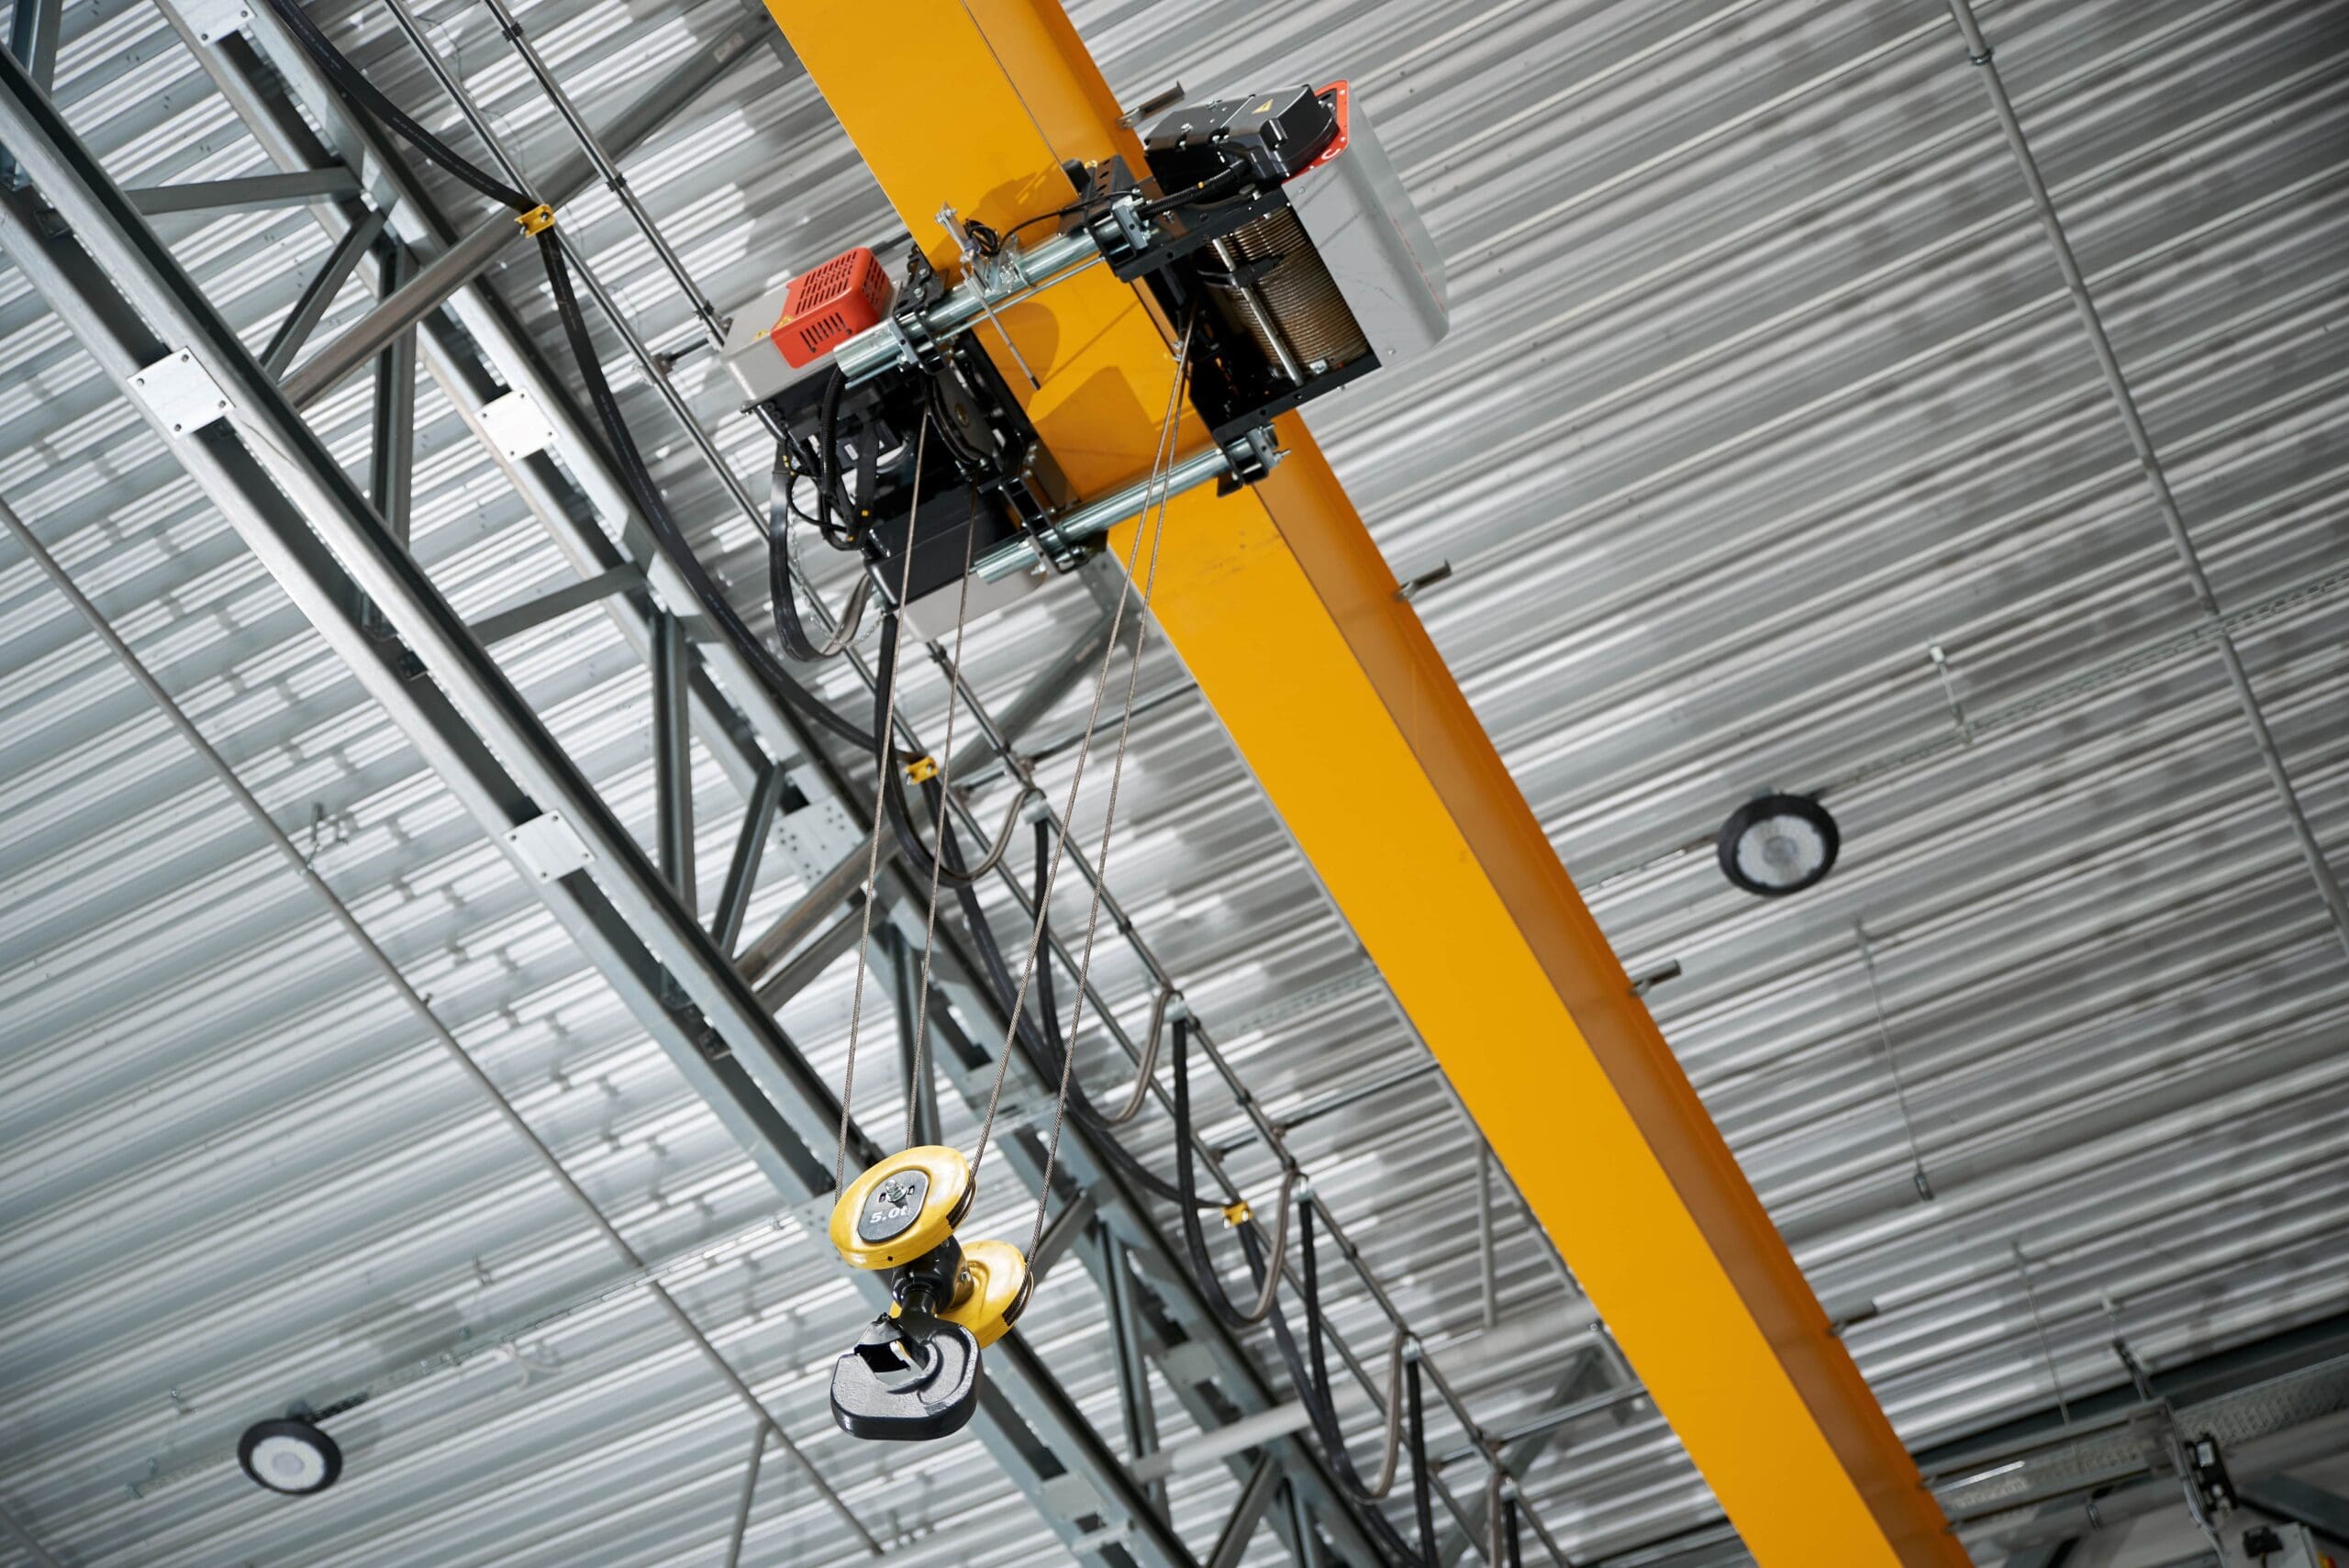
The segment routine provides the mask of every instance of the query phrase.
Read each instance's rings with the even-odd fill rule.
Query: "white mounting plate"
[[[230,405],[224,392],[187,350],[181,350],[134,373],[130,378],[134,394],[152,417],[176,439],[201,429],[228,414]]]
[[[181,13],[202,44],[212,45],[239,30],[253,18],[248,0],[183,0]]]
[[[524,390],[515,389],[486,404],[481,411],[482,424],[507,459],[516,462],[546,450],[553,443],[554,430],[550,421]]]
[[[540,882],[551,882],[588,865],[594,855],[580,836],[559,813],[549,812],[507,830],[504,837]]]

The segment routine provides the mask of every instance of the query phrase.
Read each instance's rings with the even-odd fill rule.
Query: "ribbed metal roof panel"
[[[1963,49],[1934,6],[1709,3],[1077,5],[1074,14],[1125,100],[1341,73],[1354,83],[1445,256],[1453,335],[1311,417],[1378,539],[1405,575],[1451,561],[1422,614],[1906,1439],[1937,1442],[2119,1381],[2116,1328],[2157,1366],[2340,1312],[2349,1145],[2342,946],[2312,894]],[[65,1562],[613,1564],[715,1560],[747,1454],[750,1424],[23,558],[0,545],[0,1496]],[[909,1473],[829,1429],[817,1392],[855,1307],[773,1197],[610,995],[13,272],[0,274],[0,487],[126,632],[462,1040],[648,1259],[687,1258],[674,1287],[868,1524],[912,1562],[1029,1562],[1042,1532],[969,1442],[926,1451]],[[2348,836],[2342,28],[2321,5],[2004,5],[1981,8],[2221,602],[2319,838]],[[1125,773],[1111,884],[1275,1118],[1419,1057],[1358,951],[1174,662],[1153,643]],[[1501,1219],[1500,1327],[1481,1329],[1473,1226],[1475,1141],[1424,1077],[1297,1129],[1293,1146],[1480,1417],[1497,1428],[1554,1403],[1570,1369],[1564,1293],[1513,1211]],[[631,181],[722,312],[890,221],[811,85],[764,57],[654,139]],[[57,96],[118,178],[134,184],[251,172],[265,165],[184,50],[148,7],[69,7]],[[1703,1485],[1644,1406],[1596,1414],[1534,1461],[1527,1488],[1577,1559],[1702,1523]],[[443,400],[420,408],[417,547],[469,614],[562,580],[562,563]],[[640,669],[594,610],[500,651],[633,828],[652,807]],[[600,122],[745,13],[551,0],[519,8],[534,40]],[[257,1416],[456,1358],[339,1421],[351,1478],[330,1503],[280,1504],[215,1461],[174,1478]],[[1842,863],[1816,894],[1783,904],[1720,880],[1709,835],[1760,789],[1825,789],[1846,833]],[[326,242],[298,213],[163,221],[254,344]],[[421,7],[449,60],[533,170],[568,149],[484,8]],[[711,559],[758,596],[756,539],[606,339],[632,415]],[[606,195],[565,217],[640,332],[677,349],[692,323],[657,263]],[[747,1562],[862,1555],[780,1452],[769,1452]],[[972,628],[980,687],[1004,695],[1094,612],[1069,586]],[[1073,1270],[1028,1329],[1047,1360],[1113,1432],[1115,1384]],[[455,125],[380,9],[325,9],[385,90]],[[764,473],[730,385],[697,355],[674,373],[739,473]],[[845,966],[784,1018],[822,1072],[844,1057]],[[704,884],[714,885],[734,797],[698,751]],[[1221,1473],[1178,1484],[1178,1527],[1205,1542],[1232,1492]],[[1096,963],[1130,1028],[1146,1002],[1138,964],[1106,947]],[[363,465],[364,390],[323,412],[339,455]],[[528,256],[494,275],[551,344]],[[1367,1357],[1380,1331],[1358,1295],[1332,1304]],[[861,1114],[891,1116],[887,1074],[860,1074]],[[944,727],[933,682],[907,698],[926,735]],[[993,1193],[985,1226],[1018,1234],[1026,1214]]]

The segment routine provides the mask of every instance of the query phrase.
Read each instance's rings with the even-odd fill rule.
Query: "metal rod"
[[[1430,1058],[1405,1065],[1392,1073],[1312,1101],[1276,1121],[1275,1125],[1284,1134],[1350,1106],[1439,1073],[1439,1064]]]
[[[682,259],[643,208],[628,179],[529,39],[522,26],[504,0],[484,0],[506,37],[566,125],[603,182],[632,218],[669,272],[713,341],[722,339],[727,327],[685,268]],[[421,42],[422,35],[405,0],[385,0],[411,39]]]
[[[1160,1447],[1148,1363],[1140,1337],[1141,1328],[1127,1249],[1116,1235],[1105,1228],[1100,1232],[1104,1276],[1107,1282],[1106,1304],[1110,1319],[1130,1464],[1137,1465]],[[1144,1488],[1153,1506],[1163,1515],[1166,1507],[1166,1488],[1162,1479],[1147,1481]]]
[[[809,887],[798,902],[777,919],[738,956],[737,966],[745,977],[755,984],[807,935],[853,895],[865,878],[867,851],[862,848],[844,858]],[[895,838],[883,841],[883,864],[888,863],[895,851]]]
[[[967,279],[949,291],[946,297],[921,317],[931,339],[942,342],[985,318],[992,309],[1014,304],[1072,276],[1101,259],[1097,245],[1089,234],[1080,230],[1050,238],[1017,257],[1017,266],[996,268],[995,287],[983,286],[977,279]],[[890,323],[885,322],[851,338],[834,351],[833,362],[852,387],[906,361],[908,348]]]
[[[138,211],[149,217],[199,211],[224,212],[261,210],[356,195],[361,188],[357,178],[345,167],[287,171],[218,180],[128,190],[126,194]]]
[[[271,373],[282,376],[384,226],[387,214],[375,208],[363,220],[349,228],[329,251],[261,355],[262,367]]]
[[[2030,1274],[2028,1260],[2018,1240],[2009,1243],[2019,1279],[2025,1295],[2027,1307],[2050,1378],[2061,1424],[2069,1429],[2072,1420],[2060,1373],[2044,1318],[2041,1312]]]
[[[1260,1519],[1275,1495],[1281,1475],[1270,1451],[1259,1458],[1244,1484],[1239,1496],[1207,1560],[1204,1568],[1237,1568]]]
[[[818,978],[824,970],[855,949],[863,936],[862,898],[849,904],[846,912],[773,974],[757,985],[755,994],[759,1003],[772,1013]]]
[[[891,927],[885,928],[892,939],[887,944],[894,981],[894,1006],[901,1073],[911,1109],[909,1122],[911,1142],[918,1146],[936,1144],[941,1138],[933,1062],[919,1048],[916,1027],[919,1012],[920,962],[918,952]],[[1036,1269],[1035,1260],[1030,1259],[1031,1273]]]
[[[410,539],[415,449],[416,399],[418,346],[414,330],[396,334],[376,359],[370,495],[376,508],[403,548]],[[416,274],[417,263],[406,245],[394,242],[383,262],[381,295],[393,295]]]
[[[745,1468],[744,1480],[739,1498],[725,1562],[725,1568],[738,1568],[751,1511],[763,1453],[769,1433],[769,1428],[763,1422],[758,1426]]]
[[[1855,920],[1854,926],[1872,1004],[1877,1031],[1912,1162],[1912,1181],[1920,1201],[1931,1203],[1934,1194],[1926,1170],[1881,991],[1873,947],[1863,923]]]
[[[696,908],[695,838],[688,681],[693,661],[683,619],[666,614],[659,620],[651,663],[658,856],[659,867],[688,915]]]
[[[1092,1189],[1084,1188],[1062,1207],[1041,1234],[1028,1262],[1031,1275],[1041,1280],[1062,1252],[1090,1228],[1098,1210],[1098,1196]]]
[[[1211,448],[1180,460],[1164,475],[1141,479],[1097,500],[1079,505],[1052,522],[1053,530],[1073,544],[1108,532],[1119,524],[1141,515],[1147,507],[1157,505],[1161,496],[1180,494],[1231,473],[1231,457],[1220,448]],[[1027,536],[1022,535],[990,550],[977,561],[973,571],[983,581],[993,581],[1043,566],[1043,559]]]
[[[1950,7],[2039,217],[2118,414],[2137,457],[2149,491],[2167,529],[2179,565],[2204,616],[2216,619],[2220,605],[2098,309],[1987,41],[1968,0],[1949,0]],[[2231,635],[2218,637],[2216,646],[2287,821],[2345,951],[2349,951],[2349,904],[2299,801],[2287,767]]]
[[[1472,1125],[1464,1129],[1474,1140],[1478,1224],[1477,1240],[1482,1327],[1490,1330],[1498,1323],[1498,1295],[1497,1274],[1497,1243],[1492,1175],[1493,1159],[1489,1149]]]
[[[722,951],[732,953],[739,940],[741,922],[754,889],[763,851],[788,779],[781,766],[770,763],[761,776],[745,806],[743,819],[712,919],[712,939]]]
[[[326,345],[284,381],[285,396],[295,408],[306,408],[393,344],[477,277],[521,231],[512,217],[501,214],[488,217],[425,265],[409,280],[379,301],[373,308]]]
[[[333,919],[440,1046],[445,1056],[493,1106],[499,1117],[532,1153],[541,1168],[630,1270],[644,1270],[646,1263],[471,1055],[329,884],[95,605],[89,600],[11,506],[0,499],[0,521],[253,821],[289,867],[323,904]],[[882,1548],[696,1322],[659,1282],[648,1280],[644,1287],[743,1402],[764,1422],[808,1476],[813,1485],[874,1556]]]
[[[469,625],[476,639],[485,646],[505,640],[608,596],[642,588],[643,577],[632,565],[624,565],[562,584],[515,606],[485,615]]]

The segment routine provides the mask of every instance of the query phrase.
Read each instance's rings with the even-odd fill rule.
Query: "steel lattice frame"
[[[629,510],[609,460],[507,308],[477,277],[511,232],[503,217],[461,236],[398,152],[357,124],[259,6],[252,48],[234,34],[208,50],[173,19],[264,150],[288,172],[333,181],[339,214],[310,206],[340,243],[320,280],[347,277],[373,253],[379,292],[402,301],[400,318],[377,331],[376,472],[365,495],[348,481],[306,425],[287,387],[244,349],[23,68],[0,61],[0,141],[21,153],[25,179],[71,226],[60,235],[21,191],[0,206],[0,240],[116,385],[137,404],[132,375],[184,350],[222,388],[231,417],[185,432],[156,425],[193,477],[488,834],[779,1192],[807,1214],[827,1208],[838,1101],[776,1023],[755,971],[852,899],[868,826],[862,793],[725,644],[685,636],[691,598]],[[656,729],[675,751],[690,725],[744,797],[746,817],[726,887],[706,926],[680,873],[691,825],[682,790],[664,787],[659,865],[634,842],[484,651],[495,637],[586,602],[600,602],[634,650],[666,678],[652,684]],[[581,578],[537,606],[468,629],[404,550],[417,360],[494,452],[478,410],[503,387],[525,389],[553,423],[561,467],[542,455],[500,464]],[[1075,1250],[1101,1292],[1128,1361],[1130,1445],[1155,1443],[1141,1362],[1147,1358],[1203,1429],[1272,1409],[1279,1397],[1192,1285],[1177,1250],[1133,1188],[1072,1125],[1055,1185],[1097,1199]],[[993,1357],[977,1434],[1060,1539],[1107,1562],[1192,1563],[1153,1498],[1015,1336]],[[1235,1546],[1263,1512],[1299,1561],[1312,1561],[1316,1526],[1348,1554],[1374,1557],[1317,1451],[1294,1431],[1264,1445],[1273,1468],[1230,1456],[1242,1490]],[[1001,1029],[1002,1014],[968,952],[941,930],[935,980],[947,1074],[966,1095],[980,1093],[995,1064],[988,1041],[952,1025],[952,1014]],[[749,22],[622,118],[603,139],[622,153],[709,85],[772,28]],[[812,890],[765,940],[737,956],[741,909],[772,836]],[[596,868],[544,879],[512,829],[556,813],[583,839]],[[899,953],[920,941],[919,889],[894,864],[880,932]],[[1005,1140],[1006,1163],[1033,1193],[1042,1179],[1041,1146],[1017,1134]],[[394,198],[382,213],[359,199],[357,170],[384,178]],[[1481,1542],[1475,1514],[1437,1482],[1466,1544]],[[545,183],[565,197],[593,178],[581,159]],[[1097,627],[1058,668],[1072,679],[1099,645]],[[1011,733],[1050,706],[1047,693],[1005,715]],[[1288,1481],[1293,1507],[1265,1510],[1270,1475]],[[584,509],[616,522],[620,546],[579,519]],[[306,327],[291,325],[273,366],[289,362]],[[853,1157],[875,1158],[879,1147],[852,1129]],[[884,1294],[876,1275],[852,1274],[870,1302]],[[329,130],[331,148],[308,130],[305,106]],[[1049,1094],[1015,1075],[1013,1095]]]

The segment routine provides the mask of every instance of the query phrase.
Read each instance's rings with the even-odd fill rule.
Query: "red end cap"
[[[789,367],[801,369],[827,354],[854,334],[878,323],[887,312],[895,293],[893,286],[872,250],[861,247],[845,252],[790,281],[780,319],[769,334]]]

